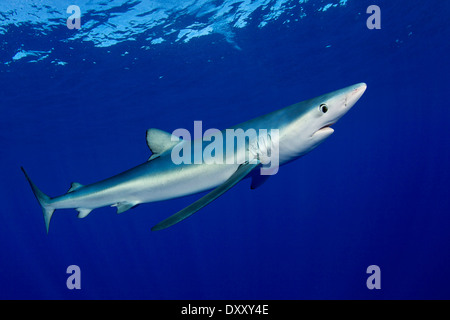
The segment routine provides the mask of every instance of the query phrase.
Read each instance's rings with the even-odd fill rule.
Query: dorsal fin
[[[71,185],[71,186],[67,193],[73,192],[74,191],[82,187],[83,187],[83,185],[79,183],[73,182]]]
[[[170,149],[180,142],[181,140],[180,138],[173,135],[167,132],[155,128],[151,128],[147,130],[146,140],[147,138],[147,144],[153,155],[149,159],[149,161],[157,157],[166,151]]]

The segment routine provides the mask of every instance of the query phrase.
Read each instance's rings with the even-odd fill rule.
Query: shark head
[[[283,163],[294,159],[307,153],[316,147],[332,134],[334,130],[331,126],[334,124],[351,109],[364,93],[367,87],[366,83],[359,83],[300,103],[290,107],[288,112],[291,119],[289,124],[281,135],[280,142],[280,162]]]
[[[360,83],[316,98],[315,104],[313,103],[309,111],[311,118],[311,122],[309,129],[313,141],[321,142],[331,135],[334,131],[334,129],[330,127],[334,124],[351,109],[364,93],[367,87],[366,83]]]

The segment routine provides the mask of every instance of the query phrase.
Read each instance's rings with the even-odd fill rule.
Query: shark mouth
[[[332,125],[334,125],[334,123],[330,123],[324,126],[320,129],[318,130],[321,130],[325,128],[331,128]]]
[[[328,135],[333,133],[334,131],[334,129],[330,127],[335,123],[330,123],[322,127],[313,134],[313,136],[317,134],[328,134]]]

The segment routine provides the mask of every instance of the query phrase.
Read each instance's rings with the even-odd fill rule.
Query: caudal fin
[[[31,180],[23,167],[21,167],[21,169],[30,185],[34,194],[40,205],[43,211],[44,219],[46,226],[46,230],[48,234],[49,228],[49,226],[52,215],[55,210],[55,209],[50,207],[49,205],[51,199],[40,190]]]

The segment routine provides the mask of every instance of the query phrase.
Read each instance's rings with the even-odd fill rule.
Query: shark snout
[[[337,91],[335,97],[329,100],[330,105],[332,106],[332,111],[327,113],[327,116],[324,117],[319,129],[313,133],[313,136],[319,134],[328,136],[332,134],[334,131],[330,126],[337,122],[342,116],[346,114],[361,97],[364,93],[367,87],[366,83],[360,83]]]
[[[361,97],[364,93],[367,87],[366,83],[359,83],[359,84],[352,86],[346,96],[346,107],[351,108]]]

